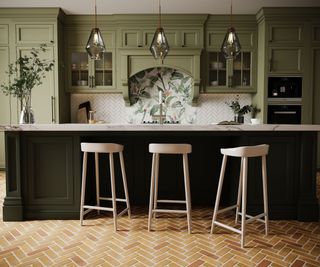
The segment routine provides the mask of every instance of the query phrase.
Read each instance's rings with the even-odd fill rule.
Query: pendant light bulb
[[[96,0],[95,1],[95,27],[91,30],[91,34],[90,35],[86,46],[86,50],[89,55],[91,59],[98,60],[99,60],[102,58],[103,52],[105,52],[106,51],[105,46],[105,44],[100,31],[98,27],[97,26],[97,17]]]
[[[161,59],[163,62],[163,60],[167,55],[169,51],[169,45],[166,38],[163,28],[161,26],[161,7],[160,0],[159,1],[159,23],[158,27],[155,32],[150,48],[150,52],[151,52],[155,59]]]
[[[230,25],[231,25],[228,29],[224,39],[221,47],[221,51],[224,55],[226,59],[235,59],[241,51],[241,47],[239,39],[236,33],[235,29],[232,25],[232,0],[231,1],[231,6],[230,21]]]

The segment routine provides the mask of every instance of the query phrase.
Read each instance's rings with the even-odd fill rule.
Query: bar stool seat
[[[191,234],[191,202],[190,187],[189,176],[188,159],[188,155],[192,150],[192,146],[189,144],[154,144],[149,144],[149,152],[153,153],[152,162],[151,178],[150,195],[149,209],[148,226],[148,231],[152,230],[151,229],[152,217],[157,213],[178,213],[187,214],[188,229],[188,233]],[[184,186],[185,184],[185,200],[158,200],[158,191],[159,169],[159,160],[160,154],[181,154],[183,158]],[[186,210],[162,209],[157,208],[157,203],[173,203],[186,204]]]
[[[257,220],[265,223],[265,234],[268,235],[268,207],[267,184],[266,157],[269,149],[269,145],[264,144],[260,145],[252,146],[247,146],[231,148],[222,148],[221,153],[223,154],[223,158],[220,175],[216,198],[213,216],[211,229],[211,233],[213,233],[214,227],[216,225],[235,232],[241,234],[241,247],[244,248],[245,242],[246,224],[255,220]],[[262,170],[263,192],[264,212],[260,214],[255,216],[251,216],[246,214],[247,195],[247,182],[248,162],[248,158],[252,157],[261,157],[262,161]],[[227,207],[223,209],[219,210],[219,205],[222,189],[223,184],[226,165],[228,156],[236,157],[240,157],[241,159],[239,182],[237,204],[232,206]],[[241,215],[241,230],[217,221],[217,214],[234,209],[236,209],[236,217],[235,222],[238,223],[238,216]],[[242,200],[242,212],[239,212],[241,198]],[[260,219],[260,218],[264,217],[264,220]]]
[[[84,152],[83,160],[82,179],[81,197],[80,212],[80,224],[83,225],[83,216],[93,210],[97,210],[100,214],[100,210],[109,211],[113,211],[114,228],[117,232],[117,218],[127,212],[130,219],[131,213],[127,183],[126,176],[123,153],[123,145],[112,143],[81,143],[81,151]],[[89,205],[84,205],[85,199],[86,182],[87,172],[87,167],[88,153],[94,153],[95,157],[96,198],[96,202],[97,202],[95,206]],[[111,193],[111,197],[100,197],[99,158],[99,154],[109,154],[110,171]],[[122,178],[124,189],[125,199],[116,198],[115,182],[114,165],[114,160],[113,153],[119,153],[120,163],[121,168]],[[126,208],[117,215],[117,208],[116,201],[122,202],[126,202]],[[100,200],[112,201],[112,207],[100,207]]]

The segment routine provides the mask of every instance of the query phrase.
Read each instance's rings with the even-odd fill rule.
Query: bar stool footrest
[[[186,201],[184,200],[157,200],[157,203],[165,203],[180,204],[186,204]]]
[[[236,208],[237,206],[238,205],[234,205],[218,210],[217,213],[218,214],[231,210]]]
[[[260,222],[264,223],[266,222],[262,219],[259,218],[266,216],[266,213],[263,213],[259,214],[255,216],[247,215],[246,213],[246,218],[250,218],[248,219],[244,222],[249,223],[253,221],[256,220]],[[237,213],[242,216],[242,213],[240,212]]]
[[[153,213],[157,212],[162,213],[176,213],[187,214],[187,211],[185,210],[180,210],[164,209],[153,209],[152,211]]]
[[[108,197],[99,197],[100,200],[112,201],[112,198]],[[126,199],[124,199],[116,198],[116,201],[122,202],[126,202]]]
[[[119,217],[126,213],[129,209],[130,208],[126,208],[120,212],[117,216],[118,217]]]
[[[105,207],[93,206],[87,205],[85,205],[82,207],[87,209],[94,210],[98,210],[109,211],[113,211],[113,208]]]
[[[214,223],[214,224],[221,227],[237,233],[240,234],[241,234],[241,230],[235,228],[230,226],[217,221],[216,221],[212,223]]]

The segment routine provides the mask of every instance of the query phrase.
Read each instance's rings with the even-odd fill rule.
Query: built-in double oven
[[[268,77],[268,117],[267,122],[271,124],[301,124],[301,114],[302,92],[302,77]]]

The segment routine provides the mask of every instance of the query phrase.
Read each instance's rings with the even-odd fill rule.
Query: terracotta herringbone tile
[[[211,224],[212,208],[195,208],[192,213],[193,219],[193,234],[187,235],[186,217],[178,215],[159,215],[153,224],[154,231],[147,232],[147,209],[135,207],[130,221],[126,216],[119,218],[120,231],[114,233],[112,218],[110,214],[99,216],[92,215],[85,220],[85,226],[79,227],[79,220],[55,220],[12,222],[2,222],[2,209],[0,213],[0,266],[123,266],[173,266],[257,266],[261,267],[272,266],[309,266],[313,267],[320,266],[320,222],[305,223],[294,221],[270,221],[270,234],[265,237],[263,224],[258,223],[248,224],[247,247],[241,250],[239,243],[239,235],[217,227],[213,235],[209,234]],[[5,184],[4,173],[0,171],[0,206],[2,206],[5,192]],[[232,214],[226,214],[222,220],[232,225],[234,221]]]

